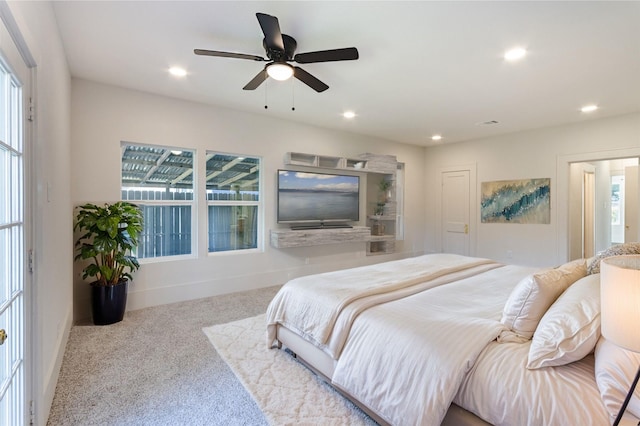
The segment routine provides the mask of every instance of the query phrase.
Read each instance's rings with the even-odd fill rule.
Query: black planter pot
[[[93,321],[95,325],[108,325],[122,321],[125,312],[127,295],[128,280],[124,280],[115,285],[109,286],[101,286],[92,284],[91,292],[92,298],[92,303]]]

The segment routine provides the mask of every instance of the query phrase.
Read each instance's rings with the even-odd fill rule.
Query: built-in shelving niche
[[[293,152],[288,152],[285,156],[284,165],[312,167],[330,170],[349,170],[371,174],[367,180],[367,188],[362,192],[366,197],[367,213],[366,211],[367,226],[357,226],[350,228],[301,230],[275,229],[270,231],[270,243],[275,248],[284,248],[310,246],[328,244],[362,242],[366,244],[366,255],[375,255],[391,253],[395,251],[395,234],[396,212],[395,182],[397,167],[396,157],[389,155],[363,154],[353,158],[328,156]],[[377,189],[380,180],[385,180],[392,183],[384,200],[379,199],[381,193]],[[384,202],[384,206],[378,206]]]

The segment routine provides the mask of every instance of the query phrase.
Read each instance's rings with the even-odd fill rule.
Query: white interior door
[[[25,221],[26,200],[25,193],[25,134],[24,107],[26,103],[24,99],[28,94],[29,71],[12,41],[4,25],[0,25],[0,344],[0,418],[0,425],[27,425],[27,408],[25,402],[27,391],[26,381],[25,348],[27,324],[25,292],[26,278],[26,231],[28,227]]]
[[[639,202],[638,192],[639,188],[638,181],[639,177],[638,166],[625,167],[625,193],[624,197],[625,221],[625,242],[633,242],[640,241],[638,217],[638,206]]]
[[[469,255],[470,243],[469,225],[470,223],[470,174],[469,170],[462,170],[458,171],[447,171],[442,173],[442,228],[443,252],[465,255]]]

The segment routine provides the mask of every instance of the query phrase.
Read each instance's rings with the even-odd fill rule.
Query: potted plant
[[[388,202],[391,197],[391,189],[393,182],[389,180],[383,179],[378,183],[380,197],[379,195],[379,197],[380,201],[384,203]]]
[[[92,309],[94,325],[106,325],[121,321],[126,307],[127,287],[132,272],[139,268],[139,262],[131,252],[137,246],[138,236],[143,228],[143,218],[141,210],[135,205],[127,202],[116,202],[102,205],[87,204],[77,207],[76,221],[73,228],[81,233],[75,244],[76,252],[75,260],[91,260],[83,269],[83,279],[89,277],[96,278],[91,284]]]

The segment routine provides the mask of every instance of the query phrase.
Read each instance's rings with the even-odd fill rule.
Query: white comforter
[[[299,334],[334,358],[339,356],[354,320],[361,312],[373,306],[410,295],[501,266],[497,263],[488,259],[466,257],[452,254],[433,254],[345,270],[303,277],[289,282],[280,290],[269,306],[267,312],[267,343],[270,348],[276,339],[276,324],[283,325]]]
[[[361,313],[354,322],[332,378],[333,383],[364,403],[385,420],[394,425],[439,425],[465,376],[487,344],[496,338],[503,329],[500,319],[503,306],[511,290],[520,280],[535,269],[515,266],[504,266],[475,276],[446,284],[391,302],[372,307]]]
[[[491,342],[479,356],[472,370],[466,376],[455,398],[454,402],[496,426],[526,426],[610,425],[610,419],[602,402],[595,378],[593,354],[581,360],[558,368],[553,367],[530,370],[526,368],[531,341],[524,343],[503,343]]]

